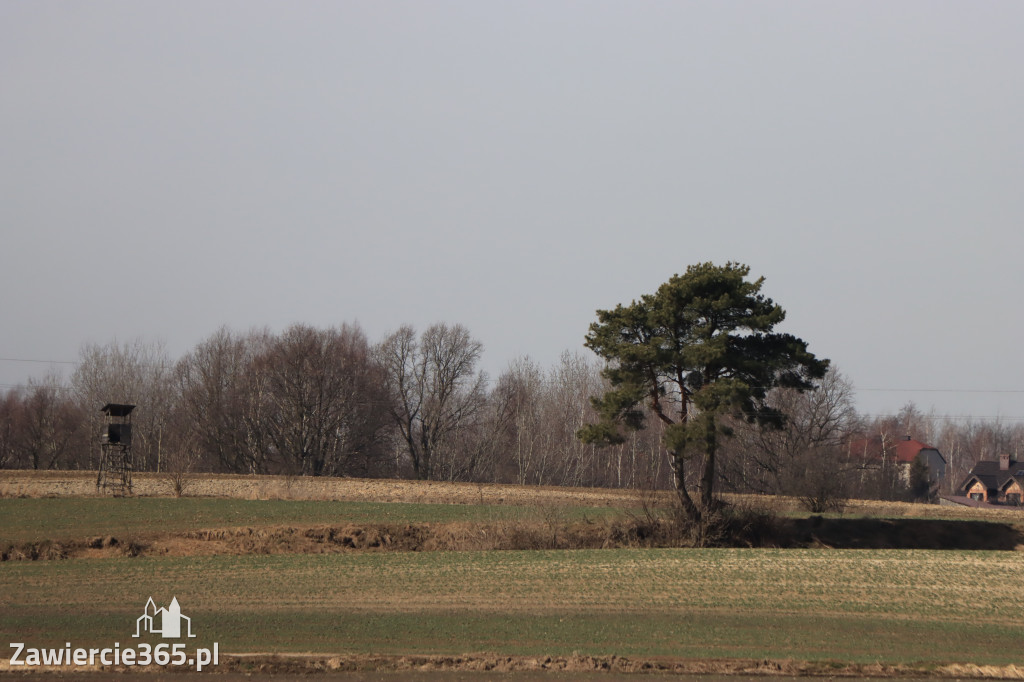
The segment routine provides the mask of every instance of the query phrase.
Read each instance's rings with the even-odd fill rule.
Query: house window
[[[970,499],[977,501],[983,501],[983,493],[977,492],[973,492],[971,493],[970,494]]]
[[[1018,506],[1021,505],[1022,498],[1021,497],[1021,493],[1008,493],[1006,496],[1006,503],[1009,504]]]

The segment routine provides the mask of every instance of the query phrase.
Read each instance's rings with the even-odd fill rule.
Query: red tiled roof
[[[881,461],[883,457],[883,442],[881,436],[872,437],[855,440],[850,443],[850,453],[851,457],[865,461]],[[921,451],[926,449],[930,450],[935,448],[916,440],[901,439],[891,443],[894,449],[896,461],[903,463],[912,463]]]
[[[896,457],[897,461],[907,463],[912,463],[922,449],[935,449],[930,446],[915,440],[900,440],[895,443]]]

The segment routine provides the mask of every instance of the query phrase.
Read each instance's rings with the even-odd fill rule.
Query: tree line
[[[75,371],[67,378],[49,375],[0,394],[0,468],[47,469],[97,469],[103,416],[99,409],[109,402],[133,404],[133,452],[136,470],[327,476],[394,477],[461,481],[495,481],[545,485],[634,487],[665,484],[668,473],[655,433],[641,434],[619,448],[603,449],[580,442],[575,434],[594,414],[589,398],[602,388],[601,366],[595,359],[567,351],[548,369],[528,358],[517,359],[493,381],[480,368],[484,346],[462,325],[437,323],[419,332],[406,325],[373,344],[356,323],[324,328],[296,324],[282,332],[217,330],[181,358],[173,360],[160,342],[89,344],[82,347]]]
[[[720,520],[721,505],[715,493],[722,490],[798,496],[813,512],[841,508],[848,496],[933,502],[940,492],[957,493],[959,484],[978,458],[993,459],[996,450],[1015,454],[1024,429],[1003,430],[999,425],[959,425],[947,420],[941,431],[925,429],[912,404],[892,418],[861,419],[854,406],[852,385],[827,360],[814,356],[803,339],[775,329],[785,318],[785,310],[761,292],[765,278],[749,279],[750,267],[733,261],[720,266],[709,262],[692,265],[663,284],[655,292],[608,310],[599,310],[584,343],[606,362],[602,374],[608,384],[592,402],[597,417],[577,433],[584,442],[613,446],[624,444],[629,436],[659,424],[682,517],[695,530],[713,530]],[[907,438],[949,448],[944,471],[929,471],[929,462],[912,452],[901,453],[898,443]]]
[[[527,358],[516,359],[493,381],[479,370],[484,347],[461,325],[435,324],[419,333],[407,325],[373,344],[356,324],[324,328],[296,325],[282,332],[218,330],[175,361],[158,342],[88,344],[82,348],[76,370],[68,377],[46,376],[0,394],[0,468],[43,469],[96,469],[99,457],[100,407],[109,402],[135,403],[133,446],[137,470],[410,478],[571,486],[672,487],[674,472],[663,442],[666,423],[654,419],[607,448],[578,439],[579,431],[600,421],[599,409],[590,400],[612,388],[597,357],[566,351],[551,368]],[[846,496],[905,499],[911,492],[897,469],[859,461],[850,451],[851,441],[879,436],[887,448],[908,436],[939,448],[949,465],[942,492],[951,492],[978,459],[994,459],[1001,452],[1017,453],[1024,440],[1024,424],[936,418],[909,404],[895,415],[867,418],[856,412],[852,383],[833,368],[809,392],[780,388],[767,394],[768,405],[789,416],[783,429],[768,429],[734,418],[729,425],[732,435],[721,440],[716,477],[721,490],[807,496],[832,492]]]

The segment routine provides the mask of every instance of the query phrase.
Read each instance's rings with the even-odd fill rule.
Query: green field
[[[214,528],[339,524],[346,523],[435,523],[537,520],[543,516],[533,508],[502,505],[480,505],[287,500],[246,500],[219,498],[116,498],[73,497],[69,498],[0,498],[0,547],[27,542],[78,540],[94,536],[111,535],[118,537],[145,536],[160,533],[175,533]],[[563,507],[553,511],[563,520],[599,519],[623,513],[617,509],[605,507]]]
[[[489,652],[511,655],[599,655],[793,659],[815,661],[918,663],[967,662],[1002,665],[1020,662],[1024,628],[1019,612],[1019,576],[1024,575],[1024,559],[1019,553],[723,549],[719,550],[613,550],[536,552],[392,553],[12,562],[0,565],[0,638],[60,647],[67,640],[80,647],[127,640],[148,596],[165,605],[176,595],[204,641],[218,641],[223,652],[413,653],[455,654]]]
[[[199,633],[195,647],[217,642],[224,653],[363,655],[625,656],[635,659],[760,659],[869,664],[914,664],[921,670],[947,663],[1021,664],[1024,621],[1020,614],[1024,553],[1015,551],[775,549],[630,549],[514,551],[338,551],[306,554],[285,545],[268,554],[156,554],[132,558],[113,551],[64,560],[0,562],[0,638],[37,647],[132,645],[135,624],[149,596],[163,607],[175,596]],[[58,498],[0,498],[0,544],[81,541],[91,537],[145,538],[207,529],[336,526],[348,524],[469,524],[475,534],[490,524],[555,524],[622,519],[630,511],[615,507],[443,504],[318,500],[251,500],[226,498]],[[997,529],[1002,524],[981,521],[943,526],[943,531]],[[1005,545],[1011,550],[1018,536],[1011,533]]]

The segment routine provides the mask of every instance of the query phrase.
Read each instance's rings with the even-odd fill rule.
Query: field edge
[[[557,675],[565,673],[665,674],[695,676],[762,677],[784,678],[811,677],[877,679],[1024,679],[1024,668],[1016,665],[936,664],[866,664],[778,659],[703,659],[662,657],[634,658],[619,656],[522,656],[476,653],[460,655],[252,653],[224,653],[218,666],[208,674],[308,675],[358,673],[547,673]],[[25,668],[10,665],[8,660],[0,660],[0,676],[5,677],[72,673],[76,675],[141,673],[160,674],[169,670],[158,666],[139,667],[101,666],[75,668],[48,666]]]

